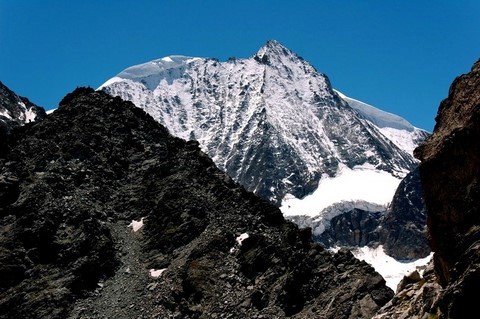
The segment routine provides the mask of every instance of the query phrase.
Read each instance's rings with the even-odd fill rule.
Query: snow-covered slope
[[[382,134],[388,138],[400,148],[412,154],[414,149],[430,134],[424,130],[415,127],[407,121],[399,116],[388,112],[383,111],[368,104],[347,96],[337,90],[334,91],[353,108],[359,112],[364,118],[372,122],[382,133]]]
[[[170,56],[128,68],[106,82],[99,88],[133,102],[150,114],[169,129],[171,133],[185,139],[197,140],[204,151],[214,160],[216,164],[249,190],[279,205],[295,198],[302,198],[316,190],[320,182],[331,180],[347,171],[363,174],[365,170],[389,176],[395,183],[407,174],[417,164],[409,149],[403,149],[401,144],[386,136],[382,129],[389,128],[409,132],[407,122],[400,118],[391,118],[390,124],[381,127],[343,99],[333,90],[327,77],[294,53],[275,41],[270,41],[249,59],[232,59],[220,63],[217,59]],[[358,188],[365,188],[369,181],[358,183]],[[388,186],[393,196],[395,186]],[[383,198],[381,204],[386,205]]]
[[[318,236],[329,226],[331,219],[341,214],[352,210],[355,208],[374,212],[385,211],[393,196],[401,180],[387,172],[375,169],[372,165],[357,166],[352,169],[342,165],[340,165],[338,173],[333,177],[327,177],[322,178],[317,189],[311,194],[301,199],[296,198],[291,195],[287,195],[282,202],[281,210],[287,218],[291,218],[298,224],[303,227],[311,227],[314,235]]]
[[[431,253],[426,257],[415,260],[397,260],[385,254],[383,247],[381,245],[375,248],[364,246],[353,250],[352,252],[357,259],[363,260],[373,266],[377,272],[381,274],[386,281],[386,283],[393,291],[397,291],[397,286],[402,279],[416,270],[423,276],[423,271],[428,263],[430,262],[433,257],[433,253]]]

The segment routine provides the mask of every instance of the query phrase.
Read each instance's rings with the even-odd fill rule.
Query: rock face
[[[380,224],[379,234],[380,240],[384,247],[386,253],[398,260],[416,259],[425,257],[431,253],[427,238],[427,215],[423,195],[423,188],[420,181],[419,169],[415,169],[404,178],[400,184],[388,209]]]
[[[355,247],[371,245],[378,245],[380,241],[378,230],[379,225],[383,219],[383,212],[372,212],[358,209],[354,209],[350,211],[335,217],[330,222],[330,227],[328,228],[318,236],[313,237],[326,247]]]
[[[41,122],[21,127],[7,137],[6,150],[0,157],[0,318],[233,318],[371,318],[378,309],[389,301],[393,294],[384,281],[370,266],[357,260],[347,250],[332,254],[311,241],[311,232],[284,220],[279,209],[242,188],[221,171],[199,148],[197,142],[186,142],[173,136],[143,111],[130,103],[90,89],[80,88],[65,97],[56,111]]]
[[[12,91],[1,82],[0,83],[0,130],[9,131],[14,127],[17,127],[26,123],[45,118],[46,114],[44,109],[32,103],[26,98],[19,96]]]
[[[435,274],[433,267],[433,263],[429,263],[423,271],[422,275],[417,271],[403,278],[399,285],[395,296],[386,305],[382,307],[372,319],[408,319],[439,318],[439,301],[442,291]]]
[[[441,284],[445,289],[440,304],[442,318],[464,318],[477,311],[477,305],[480,282],[480,173],[480,60],[473,65],[471,72],[456,78],[450,88],[449,95],[440,105],[433,134],[416,152],[416,156],[421,160],[420,173],[425,192],[425,200],[428,211],[428,229],[430,246],[435,253],[434,257],[435,271]]]

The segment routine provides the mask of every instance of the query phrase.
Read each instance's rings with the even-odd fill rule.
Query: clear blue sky
[[[329,77],[334,87],[347,95],[404,117],[414,125],[432,131],[439,102],[447,96],[449,87],[455,77],[469,71],[472,65],[480,56],[480,0],[455,1],[321,0],[245,0],[241,1],[185,0],[157,1],[97,0],[0,0],[0,80],[17,93],[48,109],[55,108],[63,96],[77,87],[85,85],[96,88],[106,80],[129,66],[173,54],[217,58],[224,61],[230,57],[245,58],[251,56],[269,39],[275,39],[301,56]]]

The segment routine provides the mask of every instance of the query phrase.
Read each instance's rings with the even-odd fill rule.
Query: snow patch
[[[124,79],[117,76],[114,77],[108,80],[99,87],[96,89],[99,90],[103,89],[103,88],[111,85],[118,82],[123,82],[124,80]]]
[[[236,240],[239,246],[241,246],[242,242],[246,239],[249,238],[249,234],[247,233],[243,233],[237,237]]]
[[[376,170],[373,166],[364,165],[355,167],[351,169],[344,165],[340,165],[335,177],[323,176],[316,190],[302,199],[299,199],[290,194],[285,195],[280,208],[285,217],[303,215],[311,217],[315,217],[322,216],[322,212],[327,208],[338,203],[352,203],[354,209],[355,203],[363,204],[367,202],[377,206],[387,207],[393,197],[401,179],[394,177],[388,172]]]
[[[132,227],[133,232],[137,232],[140,228],[142,228],[144,224],[143,219],[144,221],[144,217],[143,217],[138,221],[132,220],[132,221],[128,226],[128,227]]]
[[[4,109],[6,110],[0,110],[0,116],[3,116],[9,119],[12,119],[11,115],[9,114],[8,110]]]
[[[349,106],[356,110],[365,118],[380,128],[388,127],[411,132],[415,129],[408,121],[397,115],[387,112],[381,110],[373,106],[355,99],[348,97],[337,90],[335,91],[343,100],[347,102]]]
[[[249,234],[247,233],[243,233],[237,237],[236,238],[237,246],[239,247],[233,247],[230,249],[230,253],[234,253],[240,246],[241,248],[242,243],[245,239],[249,238]]]
[[[286,218],[297,224],[301,228],[311,227],[313,236],[320,236],[324,231],[330,227],[331,220],[337,216],[355,209],[359,209],[371,212],[386,212],[387,206],[372,203],[360,200],[355,201],[342,201],[334,204],[324,209],[316,216],[312,217],[304,215],[285,216]]]
[[[154,278],[158,278],[167,268],[162,268],[164,269],[154,270],[156,269],[151,269],[149,270],[150,276]]]
[[[168,57],[161,58],[162,61],[167,62],[174,62],[171,58],[167,56]]]
[[[33,122],[34,121],[36,117],[36,113],[32,110],[34,109],[27,109],[25,112],[25,123]]]
[[[413,132],[409,132],[404,130],[393,128],[387,127],[383,127],[385,128],[380,128],[380,132],[384,135],[390,140],[398,147],[403,150],[407,151],[408,153],[413,155],[413,150],[419,145],[418,141],[423,139],[422,134],[425,136],[426,133],[422,130],[415,128]]]
[[[423,274],[422,269],[429,263],[433,256],[433,252],[427,257],[415,260],[399,261],[390,256],[385,253],[382,245],[377,246],[379,247],[373,248],[366,246],[352,250],[353,255],[358,259],[366,262],[372,266],[386,281],[386,285],[396,292],[397,286],[404,276],[408,275],[418,269],[420,274]]]

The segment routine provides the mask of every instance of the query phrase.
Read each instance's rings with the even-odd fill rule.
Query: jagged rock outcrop
[[[8,137],[5,154],[0,157],[1,194],[0,213],[0,318],[286,318],[369,318],[392,297],[393,292],[385,286],[385,281],[368,264],[358,261],[346,250],[333,255],[311,240],[311,232],[284,220],[279,209],[242,188],[216,167],[194,142],[188,142],[174,137],[142,110],[132,104],[91,89],[79,88],[64,98],[55,112],[40,122],[18,128]]]
[[[415,271],[409,275],[404,277],[398,286],[395,296],[385,306],[384,305],[372,319],[429,319],[438,318],[439,314],[439,310],[438,305],[442,290],[439,284],[434,271],[432,261],[425,268],[420,275],[419,271]]]
[[[354,209],[333,218],[330,222],[330,227],[326,228],[320,235],[313,238],[327,247],[355,247],[379,244],[379,237],[378,228],[383,218],[383,212],[374,212],[358,209]]]
[[[0,131],[10,131],[13,127],[17,127],[26,123],[32,122],[46,117],[46,113],[44,109],[34,104],[24,97],[19,96],[12,91],[1,82],[0,83]]]
[[[419,170],[417,168],[406,176],[400,184],[387,211],[380,224],[379,234],[380,240],[384,247],[386,253],[398,260],[405,260],[422,258],[427,256],[431,253],[427,238],[427,215],[423,195],[423,189],[420,180]]]
[[[477,303],[480,290],[480,125],[480,59],[473,66],[470,72],[456,78],[450,88],[448,96],[440,105],[433,134],[416,150],[415,155],[421,160],[420,171],[428,214],[427,224],[430,244],[434,254],[435,271],[444,291],[439,302],[441,318],[468,318],[469,314],[478,312]]]

